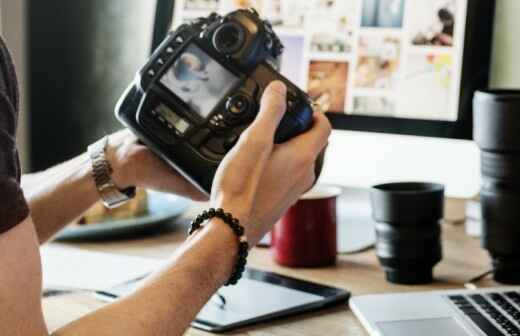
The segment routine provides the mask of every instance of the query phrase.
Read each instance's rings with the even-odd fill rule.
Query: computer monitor
[[[242,7],[255,7],[260,14],[271,21],[286,47],[281,64],[281,72],[324,106],[335,130],[328,153],[323,179],[327,182],[366,187],[374,183],[398,180],[427,179],[447,184],[449,195],[470,196],[478,191],[478,150],[469,141],[472,137],[472,99],[475,89],[487,87],[489,72],[494,6],[493,0],[311,0],[159,0],[154,38],[155,45],[161,40],[167,30],[184,22],[214,11],[224,13]]]

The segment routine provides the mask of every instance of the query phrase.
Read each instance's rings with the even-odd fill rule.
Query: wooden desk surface
[[[465,233],[463,225],[444,224],[443,229],[443,260],[435,269],[436,283],[424,286],[400,286],[387,283],[384,279],[384,275],[373,250],[351,255],[340,255],[336,267],[309,269],[292,269],[279,266],[273,262],[268,249],[254,249],[249,260],[249,265],[256,268],[347,289],[354,295],[395,292],[449,289],[462,289],[464,283],[471,278],[484,272],[489,268],[489,258],[486,252],[481,248],[478,239],[469,238]],[[236,335],[281,335],[285,336],[296,335],[322,335],[326,329],[328,335],[368,335],[346,305],[322,311],[302,315],[243,329],[229,334]],[[167,257],[185,239],[186,218],[160,232],[138,238],[106,242],[74,244],[75,247],[107,252],[131,255],[163,258]],[[63,296],[47,298],[43,302],[44,314],[51,331],[103,305],[90,294],[72,294]],[[191,328],[186,335],[211,335]],[[494,285],[493,281],[487,281],[483,285]]]

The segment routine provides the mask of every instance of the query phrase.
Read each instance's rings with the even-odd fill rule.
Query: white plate
[[[85,225],[72,225],[59,232],[55,239],[60,240],[68,240],[114,238],[123,235],[145,231],[164,225],[167,221],[180,215],[189,207],[191,201],[175,195],[148,191],[148,213],[142,216],[130,219],[116,220]]]

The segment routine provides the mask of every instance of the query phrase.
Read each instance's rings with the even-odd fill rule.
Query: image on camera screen
[[[226,69],[196,45],[190,44],[160,80],[163,85],[164,85],[183,101],[194,111],[202,117],[207,118],[211,112],[237,82],[240,79]]]

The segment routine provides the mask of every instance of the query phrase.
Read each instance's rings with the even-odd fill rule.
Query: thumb
[[[287,87],[282,81],[274,81],[268,85],[264,92],[261,100],[259,113],[251,126],[251,128],[262,133],[265,136],[274,136],[280,122],[286,110],[286,105]]]

